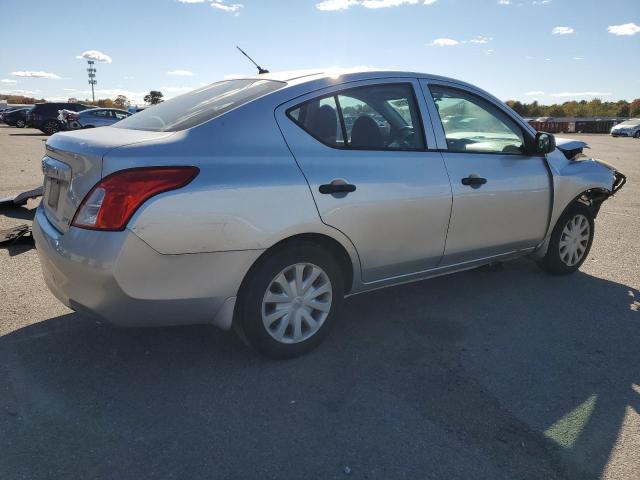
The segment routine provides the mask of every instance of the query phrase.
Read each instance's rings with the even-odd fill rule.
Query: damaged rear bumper
[[[63,234],[56,230],[48,220],[42,206],[38,206],[34,223],[33,233],[46,284],[59,300],[72,309],[119,326],[133,327],[196,324],[213,324],[225,329],[230,329],[237,292],[244,275],[261,251],[216,252],[190,255],[161,255],[130,231],[104,232],[80,229],[73,227]]]

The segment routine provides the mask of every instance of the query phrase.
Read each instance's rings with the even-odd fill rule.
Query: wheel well
[[[338,241],[326,235],[313,233],[295,235],[287,238],[280,241],[269,248],[256,260],[247,273],[242,283],[241,290],[247,278],[261,262],[275,251],[289,247],[292,245],[303,243],[313,243],[329,250],[337,261],[344,279],[344,284],[345,294],[349,293],[352,287],[353,281],[353,265],[350,257],[347,251]]]
[[[611,196],[611,192],[604,189],[594,188],[585,191],[578,195],[568,206],[568,208],[575,204],[581,204],[586,206],[591,212],[594,219],[595,219],[603,202]]]

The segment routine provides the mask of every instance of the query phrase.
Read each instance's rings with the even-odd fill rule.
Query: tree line
[[[112,108],[127,109],[131,103],[129,99],[123,95],[119,95],[114,99],[107,98],[94,101],[87,99],[82,100],[74,97],[68,98],[68,103],[81,103],[88,106],[93,106],[103,108]],[[46,102],[43,98],[39,99],[20,95],[0,95],[0,100],[6,100],[8,104],[25,105]],[[149,104],[156,104],[163,101],[163,96],[162,92],[152,90],[144,97],[144,101]]]
[[[584,100],[578,101],[568,101],[561,104],[546,105],[542,105],[535,101],[531,103],[524,103],[514,100],[508,100],[506,103],[515,111],[523,117],[635,117],[640,117],[640,99],[636,99],[631,102],[623,100],[612,102],[604,102],[600,99],[595,99],[588,101]]]

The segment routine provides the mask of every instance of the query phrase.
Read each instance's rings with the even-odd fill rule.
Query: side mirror
[[[537,154],[547,154],[552,152],[556,149],[556,144],[554,135],[544,132],[537,132],[535,139],[535,148]]]

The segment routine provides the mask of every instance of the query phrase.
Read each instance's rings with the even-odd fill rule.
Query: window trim
[[[387,82],[371,83],[362,85],[335,90],[326,94],[310,98],[290,107],[286,108],[284,115],[306,134],[312,137],[323,145],[336,150],[353,151],[370,151],[393,152],[423,152],[432,151],[427,144],[427,138],[423,122],[423,113],[421,112],[416,92],[415,85],[410,81],[391,81]],[[338,96],[350,91],[357,90],[379,86],[395,86],[397,85],[406,86],[410,88],[413,101],[416,111],[417,122],[419,126],[423,140],[424,148],[400,148],[396,149],[388,148],[353,147],[348,145],[341,146],[328,144],[306,129],[291,115],[291,111],[299,108],[306,103],[317,100],[318,102],[324,99],[333,97],[336,104],[340,124],[345,142],[347,141],[347,134],[341,107],[339,101]]]
[[[426,84],[428,95],[427,101],[430,101],[434,108],[435,115],[431,115],[432,122],[436,122],[442,132],[445,141],[446,143],[446,133],[438,109],[434,107],[436,105],[432,90],[433,87],[446,89],[456,91],[480,100],[480,102],[488,104],[504,115],[509,119],[512,123],[521,133],[523,138],[526,151],[515,153],[504,152],[460,151],[455,151],[448,148],[439,148],[432,150],[444,153],[468,154],[491,155],[506,155],[515,156],[538,157],[545,156],[535,153],[534,147],[534,139],[529,131],[523,127],[519,121],[515,118],[504,108],[500,105],[478,93],[461,86],[453,85],[447,83],[435,82],[426,79]]]

